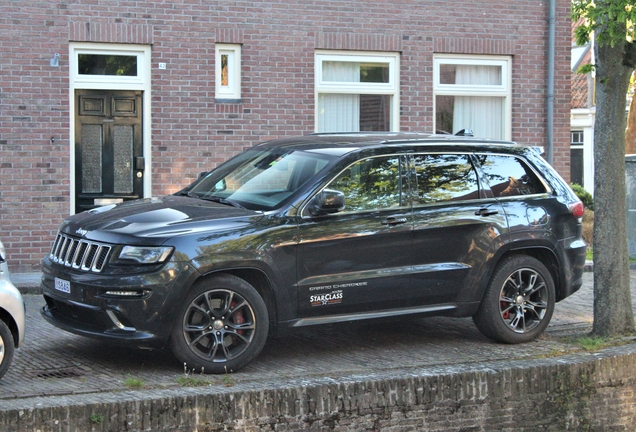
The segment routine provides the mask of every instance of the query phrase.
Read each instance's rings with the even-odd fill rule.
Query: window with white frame
[[[475,136],[492,139],[511,139],[511,57],[451,55],[436,55],[434,59],[435,128],[436,132],[454,134],[463,129],[472,129]]]
[[[215,91],[216,99],[225,99],[238,100],[241,96],[241,46],[237,44],[216,44],[215,69],[216,82]]]
[[[395,131],[399,130],[399,101],[398,84],[399,58],[397,54],[385,53],[337,52],[323,51],[316,53],[316,82],[315,87],[316,95],[316,120],[315,131],[320,132]]]
[[[139,89],[148,78],[150,73],[149,67],[150,51],[149,47],[140,45],[122,45],[85,43],[87,44],[71,44],[70,59],[70,76],[75,88],[110,89]]]

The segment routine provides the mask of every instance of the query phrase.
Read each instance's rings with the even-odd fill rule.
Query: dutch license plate
[[[56,278],[55,279],[55,289],[62,292],[70,294],[71,290],[70,282],[62,279]]]

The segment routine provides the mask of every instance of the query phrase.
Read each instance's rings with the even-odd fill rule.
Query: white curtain
[[[492,139],[504,139],[504,98],[498,97],[456,96],[454,100],[453,123],[453,133],[466,128],[472,129],[475,136]],[[456,65],[456,84],[483,85],[501,85],[501,68],[492,66]]]
[[[357,132],[360,128],[360,103],[358,94],[319,94],[318,99],[318,132]],[[360,82],[360,67],[359,63],[346,62],[323,62],[323,81],[340,82]]]

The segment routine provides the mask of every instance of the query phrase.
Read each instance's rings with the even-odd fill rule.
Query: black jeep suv
[[[580,289],[586,246],[581,236],[583,204],[536,150],[508,142],[495,142],[467,137],[398,133],[358,133],[354,134],[319,134],[265,142],[231,159],[172,196],[139,200],[97,208],[70,217],[62,223],[49,255],[44,260],[42,285],[46,304],[41,313],[52,324],[73,333],[136,346],[155,347],[170,346],[176,356],[188,366],[210,373],[235,372],[254,360],[270,335],[278,329],[365,319],[437,315],[471,317],[486,337],[508,344],[533,341],[546,329],[556,303]]]

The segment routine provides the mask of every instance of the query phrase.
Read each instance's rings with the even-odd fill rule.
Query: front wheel
[[[499,342],[515,344],[532,341],[544,332],[548,325],[553,313],[555,304],[555,289],[552,277],[545,265],[533,257],[522,255],[518,255],[506,259],[497,266],[485,293],[478,311],[473,319],[477,327],[486,337]]]
[[[236,372],[251,362],[261,351],[267,338],[269,323],[266,305],[257,291],[248,282],[232,275],[220,275],[198,282],[186,297],[172,328],[170,344],[174,355],[185,363],[186,368],[216,374]]]
[[[0,319],[0,378],[5,374],[11,364],[15,348],[13,336],[10,330],[6,324]]]

